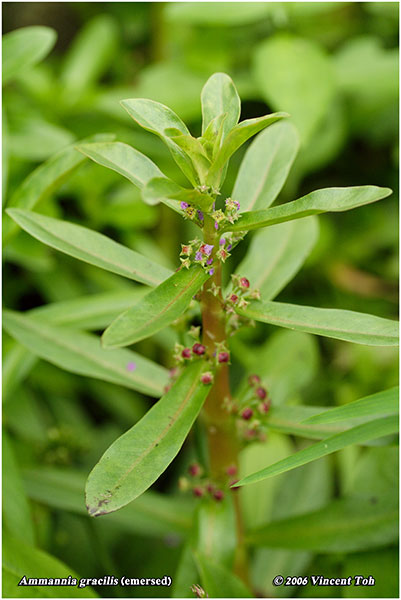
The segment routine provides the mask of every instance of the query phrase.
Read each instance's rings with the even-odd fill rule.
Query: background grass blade
[[[174,274],[147,295],[133,307],[116,318],[102,335],[103,346],[110,348],[129,345],[152,335],[170,324],[182,314],[194,296],[209,276],[201,267],[196,266],[189,269],[182,269]]]
[[[32,26],[18,29],[5,34],[2,41],[2,83],[3,85],[12,79],[42,60],[50,51],[56,42],[57,36],[56,31],[48,27],[40,26]]]
[[[268,467],[250,475],[240,480],[235,486],[248,485],[255,482],[260,481],[268,477],[274,476],[308,463],[352,444],[357,444],[396,433],[398,430],[398,418],[394,416],[390,416],[359,425],[344,432],[336,434],[298,452]]]
[[[372,203],[387,197],[392,193],[392,189],[373,186],[357,186],[341,188],[328,188],[315,191],[297,200],[268,209],[243,213],[240,219],[232,225],[226,226],[223,230],[236,231],[247,231],[313,215],[328,212],[341,212]]]
[[[18,209],[8,209],[7,213],[26,231],[35,238],[52,247],[73,257],[106,270],[152,286],[156,286],[170,275],[171,271],[134,251],[97,232],[78,225],[32,212]]]
[[[257,530],[251,531],[246,538],[250,545],[297,550],[308,550],[321,553],[352,552],[386,546],[397,541],[398,521],[398,514],[397,507],[389,505],[386,501],[379,500],[373,504],[369,499],[348,499],[337,500],[316,511],[287,519],[276,521]]]
[[[355,418],[375,416],[378,415],[386,415],[397,414],[399,410],[399,388],[395,387],[355,401],[348,404],[331,409],[313,416],[304,421],[305,424],[328,424]]]
[[[90,516],[97,516],[115,511],[132,501],[150,487],[164,471],[178,453],[193,424],[209,391],[209,387],[200,382],[200,376],[204,366],[203,361],[197,361],[187,367],[172,387],[147,413],[137,424],[112,444],[91,472],[86,485],[86,503]]]
[[[248,318],[282,327],[355,343],[377,346],[398,346],[398,322],[368,314],[345,310],[310,307],[276,302],[253,302],[244,309],[236,309],[239,314]]]
[[[107,351],[102,348],[98,337],[90,334],[48,324],[47,321],[6,310],[3,315],[3,326],[9,334],[33,353],[67,371],[111,382],[136,390],[148,395],[157,397],[161,395],[168,380],[167,370],[134,352],[124,349],[113,351]]]

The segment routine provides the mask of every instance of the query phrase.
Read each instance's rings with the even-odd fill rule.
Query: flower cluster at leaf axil
[[[209,497],[219,502],[223,500],[228,490],[236,491],[237,488],[231,488],[238,481],[237,474],[237,467],[232,464],[226,466],[225,473],[225,480],[217,482],[213,481],[209,478],[200,464],[196,463],[191,463],[188,468],[188,475],[180,477],[178,484],[181,491],[186,492],[190,491],[196,498]]]
[[[238,398],[234,400],[225,399],[224,404],[228,412],[235,418],[237,430],[241,438],[248,441],[265,439],[266,419],[271,407],[271,400],[268,395],[267,389],[263,385],[259,376],[254,373],[248,377],[247,384]]]
[[[224,263],[231,255],[230,251],[233,247],[233,243],[238,242],[238,236],[234,236],[230,234],[223,238],[221,238],[218,245],[207,244],[197,238],[185,244],[181,245],[180,259],[182,267],[189,269],[192,265],[196,264],[202,266],[209,275],[213,275],[215,266],[214,263],[216,259]]]
[[[215,208],[215,203],[211,206],[212,210],[207,213],[211,216],[215,223],[214,227],[216,231],[233,223],[238,220],[241,216],[239,213],[240,207],[240,203],[232,198],[226,198],[224,210]],[[182,209],[184,218],[194,221],[199,227],[203,228],[204,222],[204,211],[197,207],[185,201],[180,201],[180,208]],[[210,189],[205,186],[201,186],[197,189],[202,193],[206,193]],[[214,190],[214,194],[219,193]]]

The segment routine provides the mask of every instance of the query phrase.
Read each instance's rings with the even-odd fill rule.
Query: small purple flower
[[[211,277],[214,273],[214,268],[211,268],[208,272],[210,276],[211,274]]]
[[[214,211],[215,209],[215,203],[214,201],[212,208]]]
[[[209,244],[204,244],[203,246],[203,250],[206,255],[209,256],[210,256],[213,250],[214,246]]]
[[[237,208],[238,211],[240,208],[240,204],[239,202],[234,200],[234,203]]]
[[[230,251],[232,248],[232,244],[229,244],[227,248],[227,251]]]
[[[186,202],[182,201],[180,204],[180,205],[183,210],[187,210],[185,209],[189,208],[189,204]]]
[[[216,221],[214,225],[215,230],[218,230],[219,228],[218,224]]]
[[[204,220],[204,216],[202,211],[201,210],[197,210],[198,217],[200,221],[203,221]]]
[[[195,261],[202,261],[203,256],[201,252],[199,251],[198,251],[195,256]]]
[[[133,372],[136,368],[136,366],[137,366],[135,362],[129,362],[126,367],[127,371]]]
[[[213,258],[209,258],[207,261],[207,265],[211,265],[213,262]]]
[[[219,242],[220,247],[221,246],[224,246],[226,242],[226,239],[225,238],[221,238]]]

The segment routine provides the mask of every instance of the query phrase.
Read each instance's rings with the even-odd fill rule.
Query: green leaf
[[[239,314],[248,318],[282,327],[311,333],[336,339],[362,344],[378,346],[398,346],[398,322],[379,317],[347,310],[319,308],[295,305],[276,302],[263,302],[259,301],[252,303],[244,309],[235,309]]]
[[[278,112],[260,117],[246,120],[241,122],[231,129],[216,156],[209,172],[209,179],[214,177],[236,151],[242,145],[252,136],[281,119],[290,116],[286,113],[282,112]]]
[[[389,196],[393,192],[388,188],[382,188],[374,186],[357,186],[341,188],[327,188],[315,191],[292,202],[264,210],[244,212],[238,221],[225,227],[222,231],[245,231],[268,226],[325,212],[342,212],[375,202]]]
[[[198,572],[194,557],[191,548],[191,544],[187,543],[182,551],[176,571],[173,578],[172,591],[171,598],[186,598],[191,592],[191,588],[199,579]]]
[[[2,39],[2,77],[3,85],[40,61],[51,51],[56,41],[57,35],[55,30],[48,27],[40,26],[33,26],[18,29],[5,34]]]
[[[166,16],[169,21],[184,26],[190,25],[194,26],[219,26],[223,28],[228,28],[234,26],[243,26],[255,23],[259,23],[268,17],[272,11],[272,6],[270,3],[250,2],[208,3],[206,7],[202,3],[182,2],[168,3],[166,6]]]
[[[241,212],[268,208],[274,201],[280,192],[286,180],[299,148],[299,140],[296,128],[291,122],[281,120],[256,137],[246,152],[241,164],[231,196],[241,204]]]
[[[3,363],[2,378],[3,402],[9,401],[12,397],[15,390],[18,386],[25,378],[38,359],[30,353],[26,348],[11,340],[11,344],[3,347]]]
[[[174,533],[185,534],[190,530],[192,515],[191,503],[181,496],[169,496],[151,491],[147,491],[128,506],[108,516],[108,522],[120,528],[124,531],[147,536],[158,537]],[[23,474],[23,478],[27,493],[30,498],[49,507],[82,515],[89,518],[85,504],[83,492],[86,478],[85,474],[74,470],[62,468],[47,467],[26,470]]]
[[[73,171],[86,160],[72,145],[57,154],[36,168],[22,183],[15,191],[7,205],[8,207],[12,207],[30,210],[47,197],[64,182]],[[18,230],[18,227],[7,214],[3,219],[3,244],[6,244]],[[99,134],[83,141],[103,141],[110,140],[113,136],[105,134]]]
[[[341,449],[352,444],[359,444],[371,440],[396,433],[398,430],[398,417],[391,416],[379,419],[362,424],[340,433],[336,434],[302,450],[289,457],[282,460],[270,466],[244,478],[239,481],[236,486],[248,485],[264,479],[287,471],[310,462]]]
[[[115,511],[124,506],[139,496],[152,485],[165,470],[178,453],[188,434],[201,408],[210,388],[199,381],[204,365],[203,361],[199,360],[186,368],[168,392],[158,401],[138,423],[111,445],[89,475],[86,487],[86,502],[90,516],[97,516]]]
[[[395,387],[388,390],[377,393],[369,396],[332,409],[308,418],[305,423],[310,424],[331,423],[341,421],[348,419],[363,417],[368,417],[376,415],[386,415],[397,414],[399,409],[399,388]]]
[[[223,124],[222,139],[224,139],[228,133],[238,122],[241,110],[241,104],[239,96],[232,79],[224,73],[215,73],[208,79],[203,88],[201,93],[202,113],[202,134],[203,136],[209,124],[216,118],[226,113],[226,118]]]
[[[399,564],[398,547],[384,549],[368,552],[364,551],[347,555],[343,564],[343,571],[340,576],[345,578],[352,573],[358,574],[363,573],[369,574],[374,578],[375,582],[374,586],[347,586],[343,588],[342,594],[344,598],[397,598],[399,595]]]
[[[115,21],[110,15],[102,14],[90,20],[78,33],[68,51],[61,69],[60,78],[63,87],[62,94],[66,102],[73,103],[96,82],[112,63],[117,47],[119,33]]]
[[[127,144],[120,142],[105,142],[101,143],[82,144],[76,145],[76,149],[97,163],[113,170],[125,177],[141,190],[150,179],[157,177],[165,177],[160,170],[149,158],[137,150]]]
[[[196,551],[206,557],[230,568],[232,565],[237,544],[235,513],[232,496],[227,494],[222,501],[217,502],[214,498],[206,498],[202,500],[195,515],[193,532],[194,540],[194,547]]]
[[[159,136],[168,147],[175,161],[192,184],[197,185],[199,181],[191,160],[181,148],[172,140],[166,130],[171,129],[175,129],[185,135],[191,135],[183,121],[170,109],[162,104],[149,99],[135,98],[121,101],[122,106],[126,109],[130,116],[143,128]]]
[[[249,589],[245,585],[240,578],[233,574],[232,570],[228,569],[216,562],[211,558],[196,554],[195,557],[199,572],[200,572],[202,586],[209,598],[252,598],[253,596]]]
[[[302,141],[306,144],[329,109],[330,103],[334,96],[335,87],[334,72],[331,61],[322,47],[312,40],[305,39],[286,33],[280,33],[269,37],[257,47],[254,57],[254,75],[264,98],[274,109],[288,111],[301,136]]]
[[[151,204],[155,204],[160,201],[170,205],[172,204],[175,210],[182,214],[182,212],[177,203],[183,201],[197,206],[203,210],[210,210],[213,203],[213,198],[206,193],[202,193],[196,189],[187,189],[180,186],[171,180],[164,178],[156,178],[149,181],[142,193],[144,200]],[[171,202],[171,199],[175,199],[176,203]]]
[[[75,258],[104,269],[154,287],[167,278],[171,272],[164,267],[155,263],[147,258],[99,233],[82,226],[29,211],[18,209],[7,209],[7,213],[26,231],[35,238],[50,246]]]
[[[321,553],[352,552],[385,546],[396,541],[398,536],[398,512],[396,507],[391,507],[385,502],[378,501],[375,505],[368,499],[349,499],[337,500],[316,511],[287,519],[276,521],[264,527],[249,533],[246,541],[251,545],[298,550],[308,550]]]
[[[35,308],[27,313],[32,317],[37,317],[57,325],[66,326],[86,330],[97,330],[105,327],[124,310],[126,310],[145,295],[147,288],[141,286],[137,286],[127,291],[104,292],[64,301],[52,303]]]
[[[34,529],[28,500],[24,489],[18,464],[11,444],[5,431],[3,431],[2,440],[2,458],[3,472],[7,474],[3,481],[2,499],[3,521],[3,525],[8,532],[18,539],[34,545]]]
[[[7,332],[19,342],[33,353],[67,371],[107,381],[133,389],[152,396],[160,396],[168,380],[167,370],[132,351],[121,349],[112,352],[102,349],[99,338],[93,335],[57,326],[48,324],[46,320],[28,316],[11,311],[5,310],[3,318],[3,325]],[[130,365],[136,365],[133,370]]]
[[[31,578],[38,579],[48,578],[53,579],[57,578],[66,579],[70,576],[78,581],[80,578],[71,568],[52,556],[43,551],[12,537],[5,536],[3,547],[3,597],[46,598],[63,597],[68,598],[72,596],[77,598],[84,597],[94,598],[99,596],[89,587],[79,588],[75,586],[42,586],[33,586],[17,585],[25,575],[27,581]]]
[[[279,224],[258,232],[254,236],[244,258],[236,269],[237,274],[246,274],[252,286],[260,290],[263,300],[272,300],[291,280],[301,268],[317,241],[319,229],[318,220],[315,216],[295,221]]]
[[[193,297],[207,280],[209,276],[201,267],[196,266],[189,269],[181,269],[149,293],[133,307],[116,318],[103,334],[102,339],[104,347],[110,348],[129,345],[148,337],[167,326],[182,315]]]
[[[171,129],[167,129],[166,132],[169,136],[171,140],[177,144],[191,160],[199,180],[202,185],[205,184],[208,171],[210,167],[210,160],[204,147],[200,140],[189,135],[180,134],[179,130]]]

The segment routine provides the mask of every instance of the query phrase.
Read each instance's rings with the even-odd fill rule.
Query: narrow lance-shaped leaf
[[[181,269],[149,293],[133,307],[116,318],[106,330],[102,336],[103,346],[109,348],[129,345],[148,337],[167,326],[183,314],[192,298],[210,276],[201,267],[196,266],[189,269]]]
[[[136,252],[112,240],[104,235],[76,224],[46,216],[36,213],[19,209],[7,209],[7,213],[26,231],[35,238],[50,246],[75,258],[104,269],[151,286],[156,286],[170,275],[171,271]]]
[[[337,407],[320,413],[309,418],[304,421],[305,424],[318,424],[333,423],[354,418],[367,417],[379,415],[386,415],[397,414],[399,410],[399,388],[395,387],[388,390],[377,393],[342,406]]]
[[[97,516],[115,511],[132,501],[150,487],[165,470],[178,453],[188,434],[198,414],[209,391],[209,387],[200,382],[200,377],[205,365],[201,359],[186,368],[168,392],[159,400],[137,424],[114,442],[105,453],[89,475],[86,487],[86,503],[90,516]]]
[[[362,344],[378,346],[398,346],[398,322],[391,320],[371,315],[347,310],[319,308],[295,305],[283,303],[265,301],[267,302],[252,302],[248,307],[235,309],[239,314],[248,318],[290,329],[302,331],[336,339]]]
[[[230,567],[233,561],[237,542],[234,507],[232,498],[229,494],[217,503],[214,498],[209,497],[202,500],[194,517],[193,536],[194,546],[199,553],[217,562]],[[220,543],[222,539],[226,540],[224,544]]]
[[[290,121],[281,121],[276,123],[255,138],[245,154],[238,173],[232,193],[232,197],[240,202],[241,212],[268,208],[274,201],[280,192],[286,180],[299,148],[299,139],[296,128]]]
[[[241,104],[239,96],[235,86],[231,78],[224,73],[215,73],[208,79],[203,88],[201,93],[202,113],[202,136],[212,120],[226,113],[226,117],[223,124],[222,139],[224,139],[228,133],[238,122],[241,110]]]
[[[12,207],[24,209],[32,209],[41,201],[51,194],[55,189],[61,185],[70,174],[74,170],[87,159],[76,150],[74,146],[69,146],[36,168],[22,183],[16,190],[7,204],[8,207]],[[3,244],[6,244],[18,230],[18,225],[6,214],[3,219]],[[82,141],[84,142],[97,141],[101,142],[113,139],[114,135],[104,134],[99,134]]]
[[[398,509],[380,501],[372,504],[371,499],[359,499],[348,498],[334,501],[319,510],[286,519],[276,521],[259,529],[250,532],[247,537],[247,541],[250,545],[297,550],[306,550],[322,553],[334,553],[353,552],[370,548],[386,546],[397,541],[398,525]]]
[[[395,434],[398,430],[398,417],[394,416],[390,416],[365,423],[329,437],[296,453],[289,457],[277,462],[270,466],[246,477],[240,480],[234,487],[248,485],[293,469],[339,450],[352,444],[359,444],[385,436]]]
[[[56,42],[57,36],[56,31],[48,27],[40,26],[32,26],[18,29],[10,32],[4,35],[2,41],[2,81],[3,85],[13,78],[24,72],[27,69],[42,60],[50,51]]]
[[[174,159],[189,180],[194,186],[200,183],[191,160],[181,148],[172,140],[166,131],[171,128],[178,130],[185,135],[190,135],[189,131],[183,122],[171,109],[160,103],[149,99],[136,98],[121,101],[122,106],[126,109],[130,116],[143,128],[159,136],[168,147]]]
[[[33,353],[65,370],[82,375],[92,377],[127,387],[151,396],[160,396],[168,380],[168,372],[164,368],[134,352],[124,349],[120,349],[112,352],[102,349],[99,338],[93,335],[53,325],[48,324],[47,320],[34,317],[29,317],[12,311],[6,310],[3,315],[3,326],[8,333]]]
[[[237,125],[229,132],[215,158],[209,173],[209,177],[215,176],[218,171],[222,168],[229,159],[236,151],[243,144],[252,136],[281,119],[290,116],[286,113],[282,112],[279,112],[257,118],[245,120],[241,122]]]
[[[259,289],[264,300],[272,300],[296,274],[300,269],[312,250],[318,237],[319,227],[317,216],[276,225],[256,233],[253,238],[246,254],[236,271],[240,275],[245,274],[250,281],[252,286]]]
[[[372,203],[387,197],[392,193],[392,189],[373,186],[356,186],[343,188],[329,188],[318,190],[292,202],[264,210],[245,212],[238,221],[231,225],[226,226],[224,230],[235,231],[246,231],[259,228],[316,214],[327,212],[341,212]]]

